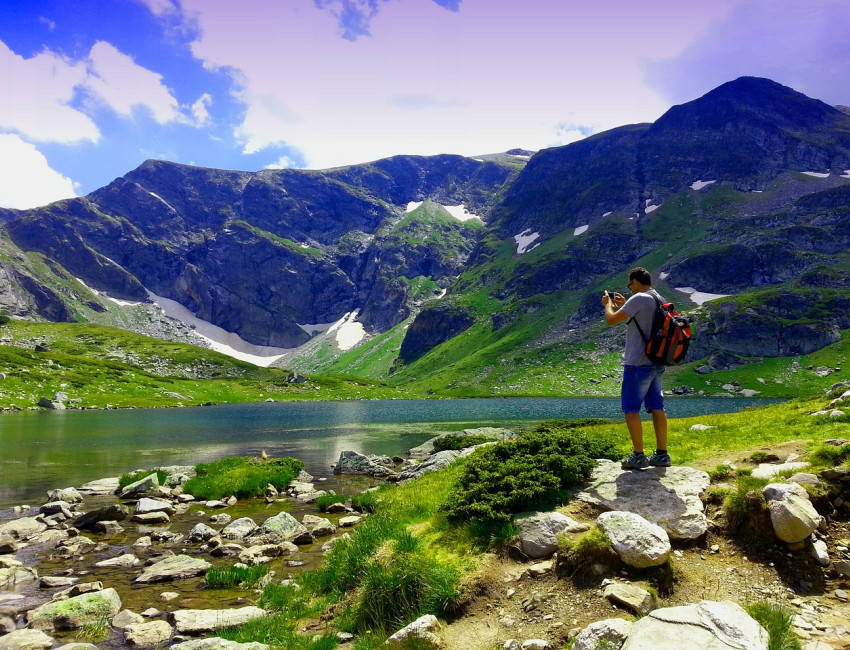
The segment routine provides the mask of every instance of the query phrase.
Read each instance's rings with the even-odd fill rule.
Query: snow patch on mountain
[[[654,211],[660,207],[659,205],[647,205],[644,210],[645,214],[648,214]]]
[[[675,290],[684,293],[689,296],[690,300],[698,305],[701,305],[708,301],[728,296],[731,294],[715,294],[699,291],[692,287],[675,287]]]
[[[584,224],[586,225],[579,226],[575,228],[574,232],[574,236],[577,236],[582,234],[588,230],[589,226],[590,225]]]
[[[537,246],[539,242],[533,246],[530,245],[539,238],[539,232],[534,232],[530,229],[526,229],[526,230],[514,236],[517,246],[517,254],[521,255],[531,250]]]
[[[716,180],[712,180],[706,181],[698,180],[693,183],[689,186],[693,190],[698,191],[712,184],[716,183]]]
[[[850,178],[850,169],[844,171],[846,172],[840,176],[843,178]]]
[[[157,194],[148,190],[146,190],[149,194],[160,201],[164,204],[171,210],[174,212],[177,212],[169,203],[160,196]]]
[[[444,205],[441,206],[455,218],[460,221],[466,221],[472,219],[481,219],[481,217],[466,210],[465,204],[460,204],[452,206]],[[423,202],[421,201],[417,202],[413,201],[408,203],[404,212],[409,213],[421,206]]]
[[[801,172],[805,175],[818,178],[827,178],[830,176],[830,172],[822,173],[811,171],[804,171],[806,172]]]
[[[181,321],[193,328],[196,335],[207,342],[211,349],[258,366],[267,367],[279,359],[289,349],[269,346],[262,346],[249,343],[235,333],[229,332],[207,321],[200,319],[191,311],[176,301],[162,297],[147,291],[149,297],[166,315]]]
[[[83,280],[79,278],[75,278],[76,280],[92,293],[96,295],[99,295],[116,304],[122,306],[135,306],[141,304],[141,302],[134,301],[130,301],[114,298],[87,285]]]
[[[353,347],[365,337],[365,330],[362,323],[356,322],[357,315],[359,314],[359,309],[347,313],[327,330],[328,334],[336,333],[335,342],[338,348],[343,351],[347,350]]]

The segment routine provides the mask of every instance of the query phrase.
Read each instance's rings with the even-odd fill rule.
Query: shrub
[[[756,451],[749,456],[746,460],[750,462],[755,464],[773,462],[777,462],[781,459],[774,454],[769,453],[761,451]]]
[[[808,456],[809,460],[814,464],[820,466],[829,466],[831,467],[840,465],[846,462],[850,457],[850,443],[838,446],[823,444],[817,446]]]
[[[209,570],[205,576],[204,582],[206,588],[213,589],[218,589],[231,588],[238,585],[244,588],[250,588],[256,586],[269,572],[269,567],[266,565],[258,565],[256,566],[238,567],[234,566],[226,567],[214,567]]]
[[[590,530],[575,537],[563,536],[559,537],[560,552],[558,568],[569,576],[579,585],[585,585],[601,579],[604,572],[597,573],[594,567],[599,566],[609,567],[618,560],[610,541],[599,526],[593,526]]]
[[[232,495],[238,498],[248,498],[262,495],[269,483],[279,490],[283,490],[298,474],[305,467],[302,461],[288,457],[277,459],[261,459],[245,457],[230,457],[208,464],[198,464],[195,468],[197,476],[186,482],[183,487],[184,492],[205,500],[218,499]]]
[[[374,513],[376,509],[379,499],[374,492],[363,492],[362,494],[351,496],[351,507],[358,511],[363,512]]]
[[[768,650],[801,650],[801,645],[792,628],[793,613],[775,605],[764,602],[745,604],[744,609],[765,628],[769,635]]]
[[[168,475],[162,470],[141,470],[123,474],[119,478],[119,488],[122,488],[146,477],[155,472],[156,474],[160,485],[164,485]]]
[[[479,523],[488,526],[498,526],[510,522],[513,514],[526,511],[550,509],[563,503],[569,488],[588,478],[598,458],[616,459],[621,453],[611,433],[606,436],[578,429],[560,428],[559,423],[544,423],[533,431],[476,451],[459,476],[456,487],[442,507],[451,521]]]
[[[770,482],[766,479],[760,479],[746,475],[737,477],[735,487],[723,501],[723,507],[730,530],[735,533],[752,539],[755,542],[764,537],[763,530],[771,530],[767,506],[761,490]]]
[[[720,464],[708,472],[710,478],[712,482],[721,481],[730,478],[735,475],[735,470],[728,465]]]
[[[321,512],[325,512],[329,506],[335,503],[346,503],[348,500],[347,496],[335,494],[327,494],[321,496],[316,499],[315,504]]]
[[[482,435],[477,434],[473,435],[448,434],[444,436],[436,439],[433,444],[434,451],[437,452],[448,450],[459,450],[487,442],[493,442],[492,438]]]

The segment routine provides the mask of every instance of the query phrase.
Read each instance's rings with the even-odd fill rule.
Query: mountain
[[[278,363],[303,371],[348,372],[455,394],[530,392],[559,393],[588,390],[568,368],[592,368],[601,391],[612,389],[623,332],[600,324],[600,290],[625,290],[627,269],[640,264],[654,271],[658,288],[695,319],[694,366],[709,372],[749,361],[806,354],[843,340],[850,283],[850,114],[769,80],[744,76],[667,112],[654,123],[625,126],[533,154],[520,150],[476,158],[403,156],[332,170],[225,171],[152,160],[90,195],[27,211],[0,210],[0,306],[18,316],[103,322],[175,336],[162,317],[127,318],[114,299],[145,303],[150,293],[179,302],[201,318],[256,344],[293,348]],[[361,328],[357,340],[343,342],[341,334],[348,326]]]

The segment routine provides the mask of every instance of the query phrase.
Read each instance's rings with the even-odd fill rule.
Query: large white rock
[[[160,486],[156,471],[133,483],[126,485],[121,491],[119,497],[126,498],[140,495],[151,492],[155,492]]]
[[[656,608],[656,599],[650,592],[635,585],[617,582],[613,582],[605,586],[603,594],[608,600],[615,604],[623,606],[639,616],[644,616]]]
[[[522,550],[525,555],[533,559],[547,558],[558,550],[557,535],[564,533],[573,533],[586,531],[590,527],[586,524],[580,523],[559,512],[533,512],[516,515],[514,521],[520,540]]]
[[[597,523],[611,542],[613,548],[624,563],[637,568],[643,568],[665,564],[672,550],[668,535],[664,529],[659,526],[648,521],[636,513],[615,511],[600,514],[597,519]]]
[[[119,556],[97,562],[94,566],[103,568],[104,567],[114,567],[127,568],[136,566],[141,562],[134,554],[126,553]]]
[[[17,539],[24,539],[37,534],[47,529],[47,525],[34,517],[23,517],[0,524],[0,535],[9,535]]]
[[[36,581],[38,577],[37,571],[29,567],[17,566],[5,567],[0,567],[0,588],[8,588],[16,585]]]
[[[703,601],[698,604],[658,609],[634,623],[621,650],[681,650],[685,648],[698,648],[702,650],[768,650],[769,636],[766,630],[739,605],[730,601]]]
[[[41,630],[64,629],[79,629],[90,623],[95,622],[104,617],[114,617],[121,609],[121,600],[115,589],[109,588],[99,591],[95,591],[74,596],[67,599],[49,602],[34,609],[27,614],[27,619],[30,627]]]
[[[142,572],[133,582],[140,583],[152,583],[192,577],[206,573],[213,566],[204,560],[184,555],[175,555],[167,558],[145,568]]]
[[[220,628],[243,624],[256,619],[266,616],[265,610],[252,606],[247,606],[242,608],[217,610],[211,609],[179,610],[174,612],[173,616],[176,632],[180,634],[198,634],[213,631]]]
[[[307,528],[300,523],[289,513],[284,511],[268,519],[260,526],[252,531],[249,537],[253,540],[266,543],[278,543],[286,541],[290,541],[308,532]]]
[[[707,473],[688,467],[652,468],[638,472],[622,470],[619,463],[600,459],[587,485],[574,496],[580,500],[610,510],[634,512],[663,528],[672,539],[697,539],[707,531],[707,521],[700,495],[708,488],[710,481]]]
[[[168,650],[269,650],[270,646],[257,642],[252,642],[240,643],[222,639],[218,637],[207,638],[187,641],[170,646]]]
[[[628,635],[633,623],[622,618],[613,618],[592,623],[583,629],[575,638],[572,650],[596,650],[603,639],[615,648],[619,648]]]
[[[248,535],[258,527],[254,520],[248,517],[244,517],[233,520],[218,533],[223,537],[229,539],[242,539]]]
[[[189,541],[207,541],[218,534],[216,530],[206,524],[199,522],[190,530],[188,537]]]
[[[163,619],[131,625],[125,628],[124,633],[125,640],[129,646],[153,647],[163,643],[170,639],[172,635],[172,629],[170,624]]]
[[[457,450],[444,450],[433,455],[419,464],[407,467],[399,473],[399,483],[416,479],[427,473],[441,470],[448,466],[461,457],[461,451]]]
[[[36,650],[51,648],[55,643],[54,639],[41,630],[31,629],[21,629],[12,632],[6,635],[0,636],[0,650]]]
[[[761,464],[752,471],[753,478],[767,479],[777,475],[782,472],[801,469],[808,467],[810,464],[807,462],[788,462],[780,464],[769,464],[767,463]]]
[[[386,643],[390,645],[399,644],[413,638],[425,640],[436,646],[441,646],[441,639],[434,633],[440,629],[440,623],[434,615],[424,615],[400,630],[396,632],[388,638]]]
[[[164,500],[144,497],[139,499],[134,508],[134,514],[145,514],[155,512],[164,512],[172,516],[176,511],[172,503]]]
[[[794,543],[802,541],[810,536],[817,528],[821,521],[821,517],[809,500],[806,490],[800,485],[796,483],[773,483],[766,486],[763,490],[763,494],[767,503],[772,523],[776,537],[788,543]]]
[[[49,501],[64,501],[71,504],[83,502],[83,498],[79,491],[73,487],[66,488],[49,490],[47,491]]]

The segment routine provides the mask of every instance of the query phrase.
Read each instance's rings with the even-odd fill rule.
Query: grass
[[[195,466],[196,476],[183,485],[184,492],[203,500],[219,499],[233,495],[240,499],[263,495],[269,483],[279,490],[284,489],[298,474],[304,467],[303,462],[294,458],[263,459],[244,457],[230,457],[207,464],[199,464]]]
[[[269,574],[269,567],[264,564],[259,565],[242,567],[233,566],[225,567],[212,567],[206,574],[204,578],[204,586],[209,589],[224,589],[239,586],[243,588],[251,588],[255,586]]]
[[[744,604],[744,609],[767,630],[769,637],[768,650],[801,650],[802,646],[793,631],[793,623],[794,613],[777,605],[765,602]]]
[[[346,496],[337,494],[327,494],[321,496],[316,499],[315,504],[321,512],[326,512],[329,506],[335,503],[345,503],[349,500]]]
[[[123,474],[119,478],[119,487],[122,488],[146,477],[153,473],[156,474],[159,485],[165,485],[168,476],[166,472],[159,470],[154,471],[148,470],[141,470]]]

